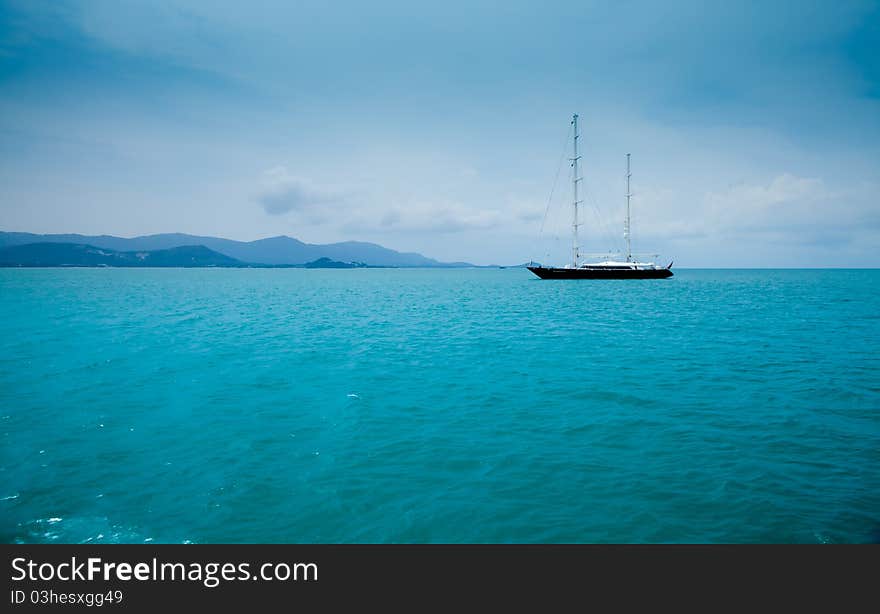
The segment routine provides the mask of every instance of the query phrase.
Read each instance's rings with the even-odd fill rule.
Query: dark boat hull
[[[530,266],[526,268],[542,279],[661,279],[671,277],[673,274],[670,268],[652,269],[606,269],[563,268]]]

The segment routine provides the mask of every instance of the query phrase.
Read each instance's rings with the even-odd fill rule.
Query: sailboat
[[[580,158],[578,151],[578,115],[574,114],[572,119],[573,131],[573,156],[570,161],[573,171],[573,197],[572,258],[571,263],[563,267],[547,267],[540,265],[531,265],[526,268],[542,279],[661,279],[673,276],[671,269],[672,263],[665,267],[661,267],[652,262],[640,262],[632,255],[630,236],[630,201],[631,197],[630,186],[630,154],[626,154],[626,217],[624,225],[624,234],[626,242],[626,254],[624,258],[613,259],[609,257],[597,262],[582,262],[578,240],[578,206],[583,201],[578,200],[578,185],[582,178],[578,176],[578,162]]]

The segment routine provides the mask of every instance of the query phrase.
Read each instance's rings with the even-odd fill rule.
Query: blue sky
[[[877,2],[369,2],[12,2],[0,0],[0,229],[21,231],[132,235],[179,231],[248,240],[285,233],[310,242],[365,240],[446,260],[509,264],[531,259],[564,262],[569,247],[567,167],[563,167],[542,236],[538,237],[572,112],[580,113],[587,202],[582,237],[585,252],[622,247],[624,154],[633,153],[633,246],[684,266],[880,266],[880,7]]]

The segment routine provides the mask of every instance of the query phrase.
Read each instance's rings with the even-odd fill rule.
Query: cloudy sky
[[[312,243],[360,239],[445,260],[511,264],[528,260],[565,261],[570,240],[569,169],[564,163],[550,200],[572,112],[580,113],[586,198],[583,250],[601,252],[622,246],[624,153],[632,152],[634,251],[658,252],[679,266],[880,266],[880,5],[868,1],[656,2],[505,2],[147,1],[0,1],[0,230],[133,235],[184,232],[250,240],[284,233]]]

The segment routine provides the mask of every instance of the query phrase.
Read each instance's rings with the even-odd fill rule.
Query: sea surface
[[[480,270],[0,269],[0,542],[875,542],[880,540],[880,270],[679,270],[672,279],[653,281],[540,281],[524,269]]]

